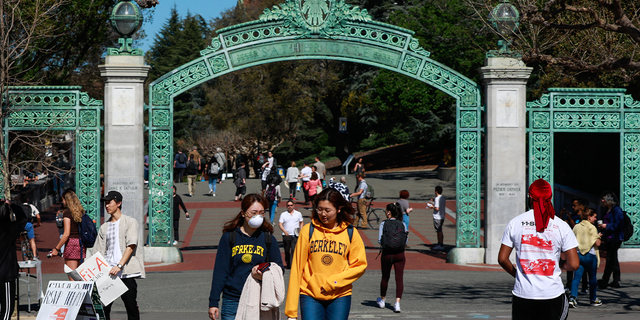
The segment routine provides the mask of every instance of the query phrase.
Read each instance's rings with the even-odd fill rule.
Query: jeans
[[[239,300],[237,300],[225,299],[223,295],[222,303],[220,311],[220,320],[234,320],[236,316],[239,303]]]
[[[620,267],[618,259],[618,250],[623,242],[617,241],[613,242],[610,240],[605,243],[605,249],[607,253],[606,264],[602,278],[603,282],[608,283],[610,277],[613,272],[613,282],[618,283],[620,280]]]
[[[351,295],[334,299],[335,300],[317,300],[309,296],[301,294],[300,297],[300,311],[302,320],[347,320],[349,315],[351,302]]]
[[[140,315],[138,306],[137,301],[137,284],[134,278],[123,278],[122,281],[128,289],[126,292],[121,295],[121,298],[124,303],[127,314],[128,320],[133,320],[140,319]],[[110,320],[110,313],[113,302],[103,308],[105,315],[106,320]]]
[[[277,207],[278,201],[276,200],[272,202],[269,202],[270,214],[270,222],[274,223],[275,213],[277,209]]]
[[[217,175],[215,176],[209,176],[208,182],[209,186],[209,188],[215,195],[216,191],[218,177]]]
[[[408,216],[405,212],[405,214],[403,214],[403,221],[407,228],[407,229],[409,228],[409,224],[410,220],[409,215]]]
[[[595,255],[587,253],[586,255],[579,254],[580,267],[574,272],[574,276],[571,287],[571,296],[577,297],[578,289],[583,274],[586,269],[589,279],[589,287],[590,301],[596,301],[597,277],[597,258]]]

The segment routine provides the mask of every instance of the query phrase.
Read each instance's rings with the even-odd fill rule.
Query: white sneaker
[[[211,191],[210,189],[209,194],[209,195],[213,195],[214,194],[212,189]]]
[[[379,306],[379,307],[384,309],[385,307],[385,299],[381,299],[379,296],[376,301]]]
[[[214,197],[217,195],[214,193],[211,195]]]
[[[178,241],[174,241],[173,244],[174,246],[178,245]]]
[[[399,302],[395,302],[394,311],[396,313],[401,313],[400,303]]]

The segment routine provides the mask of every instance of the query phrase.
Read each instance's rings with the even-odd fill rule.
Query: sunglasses
[[[290,206],[295,206],[292,204],[293,205],[288,205],[287,203],[288,208]]]

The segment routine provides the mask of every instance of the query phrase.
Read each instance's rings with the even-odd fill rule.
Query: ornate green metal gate
[[[457,222],[456,245],[460,247],[480,247],[480,192],[481,104],[480,89],[477,84],[459,73],[431,59],[430,53],[420,46],[412,31],[387,24],[372,21],[367,11],[348,5],[342,0],[315,1],[303,0],[288,0],[279,6],[265,10],[258,20],[219,30],[209,47],[201,52],[201,57],[174,70],[150,84],[149,111],[150,171],[150,240],[154,246],[166,246],[171,234],[173,138],[173,98],[191,88],[219,76],[249,67],[278,61],[312,59],[327,59],[361,63],[395,71],[424,82],[441,90],[457,100]]]
[[[5,145],[7,149],[9,131],[41,131],[46,130],[75,131],[76,161],[75,165],[76,169],[75,188],[77,194],[88,215],[95,221],[98,228],[100,224],[99,214],[100,210],[100,155],[101,133],[100,121],[103,108],[102,101],[90,98],[87,93],[80,91],[81,87],[77,86],[40,86],[36,87],[8,87],[8,101],[3,102],[3,109],[9,108],[10,112],[5,116],[3,127]],[[0,184],[1,189],[4,184]],[[5,153],[9,151],[5,149]]]
[[[541,178],[553,185],[554,181],[553,165],[554,161],[554,132],[587,132],[620,133],[620,156],[621,162],[620,173],[621,177],[620,194],[621,207],[626,211],[634,225],[635,235],[628,241],[624,243],[626,247],[640,247],[640,101],[636,101],[629,95],[625,93],[627,89],[586,89],[564,88],[550,88],[548,94],[544,94],[539,100],[527,103],[528,116],[529,150],[529,180],[534,181]]]

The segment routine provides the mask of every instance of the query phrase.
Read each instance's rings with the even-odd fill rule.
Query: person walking
[[[185,171],[188,158],[182,151],[181,149],[178,149],[178,153],[175,155],[174,160],[173,166],[174,168],[174,179],[175,179],[174,183],[179,183],[183,182],[183,176]]]
[[[193,160],[197,162],[198,166],[198,171],[202,170],[201,157],[200,153],[197,150],[197,146],[193,146],[191,151],[188,156],[189,156],[190,159],[193,154]]]
[[[624,225],[624,214],[618,203],[618,200],[614,192],[609,191],[605,191],[601,198],[602,205],[607,208],[607,212],[603,218],[603,222],[599,227],[603,235],[604,243],[604,249],[607,253],[606,258],[606,265],[601,280],[598,282],[601,289],[606,289],[607,287],[620,288],[621,273],[618,258],[618,251],[624,239],[623,229]],[[613,273],[613,280],[610,284],[608,281]]]
[[[281,191],[280,184],[282,180],[280,176],[276,171],[272,171],[267,180],[268,184],[265,193],[265,197],[269,203],[268,205],[270,216],[270,223],[275,227],[275,213],[277,209],[277,205],[281,198]]]
[[[353,170],[356,177],[357,179],[357,175],[361,173],[364,174],[365,172],[365,168],[363,162],[363,158],[358,158],[354,167],[354,170]]]
[[[217,184],[221,182],[223,173],[224,172],[226,159],[220,148],[217,148],[218,152],[212,156],[208,163],[207,162],[206,170],[208,174],[209,194],[213,197],[217,196],[216,195]]]
[[[516,279],[512,294],[512,320],[526,319],[565,320],[568,315],[568,304],[561,278],[561,267],[574,272],[579,266],[579,260],[577,251],[578,241],[567,223],[556,217],[552,202],[552,189],[548,182],[538,179],[530,185],[528,198],[529,206],[533,209],[519,215],[509,222],[503,235],[499,252],[498,261],[502,268]],[[510,260],[510,254],[515,248],[516,254],[516,266]],[[567,260],[560,260],[561,253],[565,254]]]
[[[176,192],[176,188],[175,184],[172,188],[173,192],[173,225],[174,237],[173,246],[177,246],[179,239],[179,232],[180,210],[181,206],[185,214],[186,218],[189,219],[190,217],[188,212],[181,198]]]
[[[300,238],[297,243],[292,262],[285,308],[285,315],[290,318],[298,318],[298,306],[303,320],[348,320],[351,304],[352,284],[363,275],[367,267],[367,262],[364,244],[359,232],[355,231],[352,225],[353,207],[342,196],[338,191],[332,188],[327,188],[318,195],[313,202],[312,219],[311,223],[304,226],[300,232]]]
[[[320,184],[323,188],[326,184],[325,182],[326,172],[326,168],[324,164],[320,161],[320,157],[316,155],[314,166],[316,167],[316,171],[318,175],[318,179],[320,180]]]
[[[395,270],[396,292],[396,298],[394,306],[394,312],[401,313],[400,302],[403,292],[403,276],[406,259],[404,254],[406,244],[408,241],[408,227],[402,220],[403,215],[401,206],[397,204],[388,204],[386,210],[387,220],[383,221],[379,226],[378,243],[381,244],[381,264],[382,276],[380,284],[380,296],[376,301],[380,308],[385,308],[386,296],[392,266]]]
[[[136,279],[143,279],[146,277],[144,264],[142,258],[137,256],[138,250],[138,242],[140,237],[139,233],[140,227],[136,219],[122,213],[122,203],[123,197],[119,192],[111,190],[101,200],[104,204],[105,210],[109,215],[109,220],[100,227],[94,248],[98,252],[102,254],[111,269],[109,273],[110,276],[120,278],[128,290],[120,296],[125,307],[128,319],[133,320],[140,319],[140,314],[137,299],[137,284]],[[103,307],[106,320],[110,320],[110,313],[113,303]]]
[[[316,194],[318,193],[318,189],[322,189],[318,176],[317,172],[312,172],[310,180],[305,186],[306,189],[309,195],[309,198],[311,202],[313,202]]]
[[[300,173],[297,167],[296,168],[296,163],[292,161],[289,168],[288,167],[285,179],[289,186],[289,192],[290,190],[289,199],[291,201],[296,201],[295,197],[296,193],[297,185]]]
[[[240,201],[242,200],[242,196],[246,193],[246,175],[245,164],[244,162],[240,162],[240,166],[237,170],[237,176],[233,183],[236,187],[236,190],[235,197],[234,201]]]
[[[433,250],[444,250],[443,241],[443,233],[442,229],[446,215],[446,199],[442,194],[444,189],[440,186],[436,186],[435,189],[436,198],[431,200],[433,204],[429,203],[427,208],[432,207],[433,209],[433,222],[434,228],[437,234],[437,239],[438,243],[433,248]]]
[[[265,191],[267,186],[267,179],[271,173],[271,171],[275,171],[276,169],[276,162],[272,152],[270,150],[268,153],[267,161],[263,164],[261,168],[262,170],[262,189],[263,195]]]
[[[409,215],[413,210],[413,208],[411,208],[407,199],[408,199],[410,195],[408,191],[406,190],[401,190],[399,193],[399,198],[397,201],[401,208],[402,214],[403,212],[402,219],[403,221],[407,227],[408,229],[410,218],[409,220]]]
[[[351,194],[350,197],[357,197],[357,205],[358,211],[356,217],[355,225],[359,226],[360,219],[362,219],[362,223],[361,228],[367,228],[366,199],[366,190],[369,188],[364,178],[364,174],[361,173],[356,176],[357,177],[358,185],[357,191]]]
[[[281,213],[279,220],[279,226],[282,231],[283,243],[285,256],[286,268],[291,269],[291,258],[294,252],[296,245],[299,231],[303,228],[303,219],[302,215],[299,211],[295,210],[293,201],[290,200],[286,202],[287,210]]]
[[[67,266],[75,271],[79,265],[81,260],[86,257],[86,248],[80,246],[80,236],[78,224],[82,221],[82,216],[86,213],[80,202],[75,192],[69,189],[63,193],[62,198],[63,205],[66,209],[63,214],[63,223],[64,229],[63,236],[51,251],[51,255],[54,256],[58,255],[62,246],[65,246],[63,257]],[[69,277],[70,281],[73,281],[71,277]]]
[[[569,301],[569,306],[573,308],[577,308],[577,302],[576,298],[578,294],[578,288],[583,274],[586,270],[589,280],[589,284],[590,306],[599,306],[603,304],[597,297],[597,270],[600,260],[598,247],[601,243],[600,239],[601,235],[595,226],[597,215],[595,211],[588,209],[582,212],[580,223],[576,224],[573,230],[578,242],[578,254],[580,265],[576,271],[571,286],[571,295]]]
[[[258,280],[262,280],[262,273],[258,269],[258,265],[265,262],[275,263],[283,269],[281,256],[277,241],[273,235],[273,226],[263,219],[268,203],[264,197],[258,194],[249,194],[242,200],[240,213],[233,219],[223,225],[223,234],[220,239],[214,267],[209,302],[209,317],[213,320],[231,320],[235,319],[243,287],[249,275]],[[219,305],[222,294],[222,306]]]
[[[198,164],[195,160],[194,154],[190,154],[192,155],[189,155],[189,159],[187,165],[186,170],[188,181],[188,186],[189,196],[192,197],[194,196],[196,186],[198,170]]]
[[[17,204],[13,204],[5,200],[0,200],[0,296],[0,319],[11,319],[13,313],[16,305],[16,281],[19,271],[17,255],[16,241],[26,224],[28,219],[21,207]]]
[[[303,161],[303,169],[302,169],[298,178],[302,179],[302,187],[304,195],[305,200],[304,205],[308,205],[310,200],[309,201],[309,196],[308,189],[306,186],[310,180],[312,172],[312,170],[309,166],[307,161]]]

